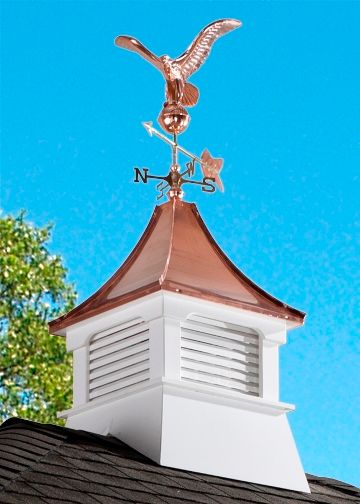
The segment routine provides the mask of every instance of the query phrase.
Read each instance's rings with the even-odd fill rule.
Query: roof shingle
[[[29,504],[94,503],[110,504],[115,503],[172,504],[188,503],[203,504],[234,504],[238,503],[271,504],[305,504],[309,503],[338,504],[351,504],[360,503],[360,490],[340,481],[308,475],[308,479],[312,493],[308,494],[264,486],[159,466],[114,437],[97,435],[51,425],[45,425],[15,418],[6,421],[0,428],[0,504],[25,503]]]

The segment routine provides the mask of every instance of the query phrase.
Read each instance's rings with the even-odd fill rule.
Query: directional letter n
[[[138,183],[139,181],[140,183],[139,177],[143,183],[147,183],[148,177],[147,173],[148,173],[149,170],[147,168],[143,168],[141,172],[141,169],[136,167],[134,168],[135,172],[135,175],[134,182]]]

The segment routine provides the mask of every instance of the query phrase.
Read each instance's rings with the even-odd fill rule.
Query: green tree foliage
[[[0,421],[12,416],[18,416],[42,422],[63,423],[56,418],[56,412],[68,408],[71,402],[72,379],[70,355],[66,352],[65,343],[62,337],[49,335],[47,322],[73,307],[75,299],[74,287],[66,283],[66,271],[59,256],[51,255],[46,245],[51,235],[51,226],[37,228],[26,222],[22,211],[17,217],[6,216],[0,219]]]

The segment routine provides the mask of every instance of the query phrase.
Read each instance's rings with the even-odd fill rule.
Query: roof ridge
[[[163,273],[160,275],[159,280],[160,286],[164,283],[169,268],[169,264],[171,259],[173,247],[174,236],[175,214],[176,210],[177,198],[173,198],[172,203],[171,227],[167,257],[164,268]]]

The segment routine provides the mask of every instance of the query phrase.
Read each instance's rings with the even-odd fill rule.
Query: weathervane
[[[167,176],[160,176],[150,175],[148,168],[135,168],[135,182],[142,182],[147,183],[148,179],[158,179],[162,181],[156,186],[159,192],[158,199],[162,198],[166,194],[170,198],[183,196],[182,185],[186,183],[200,185],[203,192],[214,192],[217,186],[223,192],[223,186],[219,174],[224,161],[220,158],[213,158],[206,148],[199,157],[178,145],[177,136],[185,131],[189,124],[190,116],[185,107],[195,106],[199,97],[199,90],[186,80],[202,66],[209,54],[212,46],[219,37],[241,26],[241,22],[234,19],[222,19],[211,23],[203,29],[184,53],[176,59],[172,59],[168,56],[157,57],[135,38],[127,36],[118,36],[115,40],[115,44],[119,47],[136,52],[160,70],[164,77],[166,82],[165,92],[166,100],[158,118],[159,125],[168,133],[172,134],[172,139],[159,132],[152,126],[152,122],[146,122],[142,124],[150,135],[155,135],[169,145],[172,151],[170,170]],[[197,164],[201,167],[203,177],[201,181],[191,180]],[[186,168],[183,172],[178,162],[179,151],[190,160],[186,163]]]

